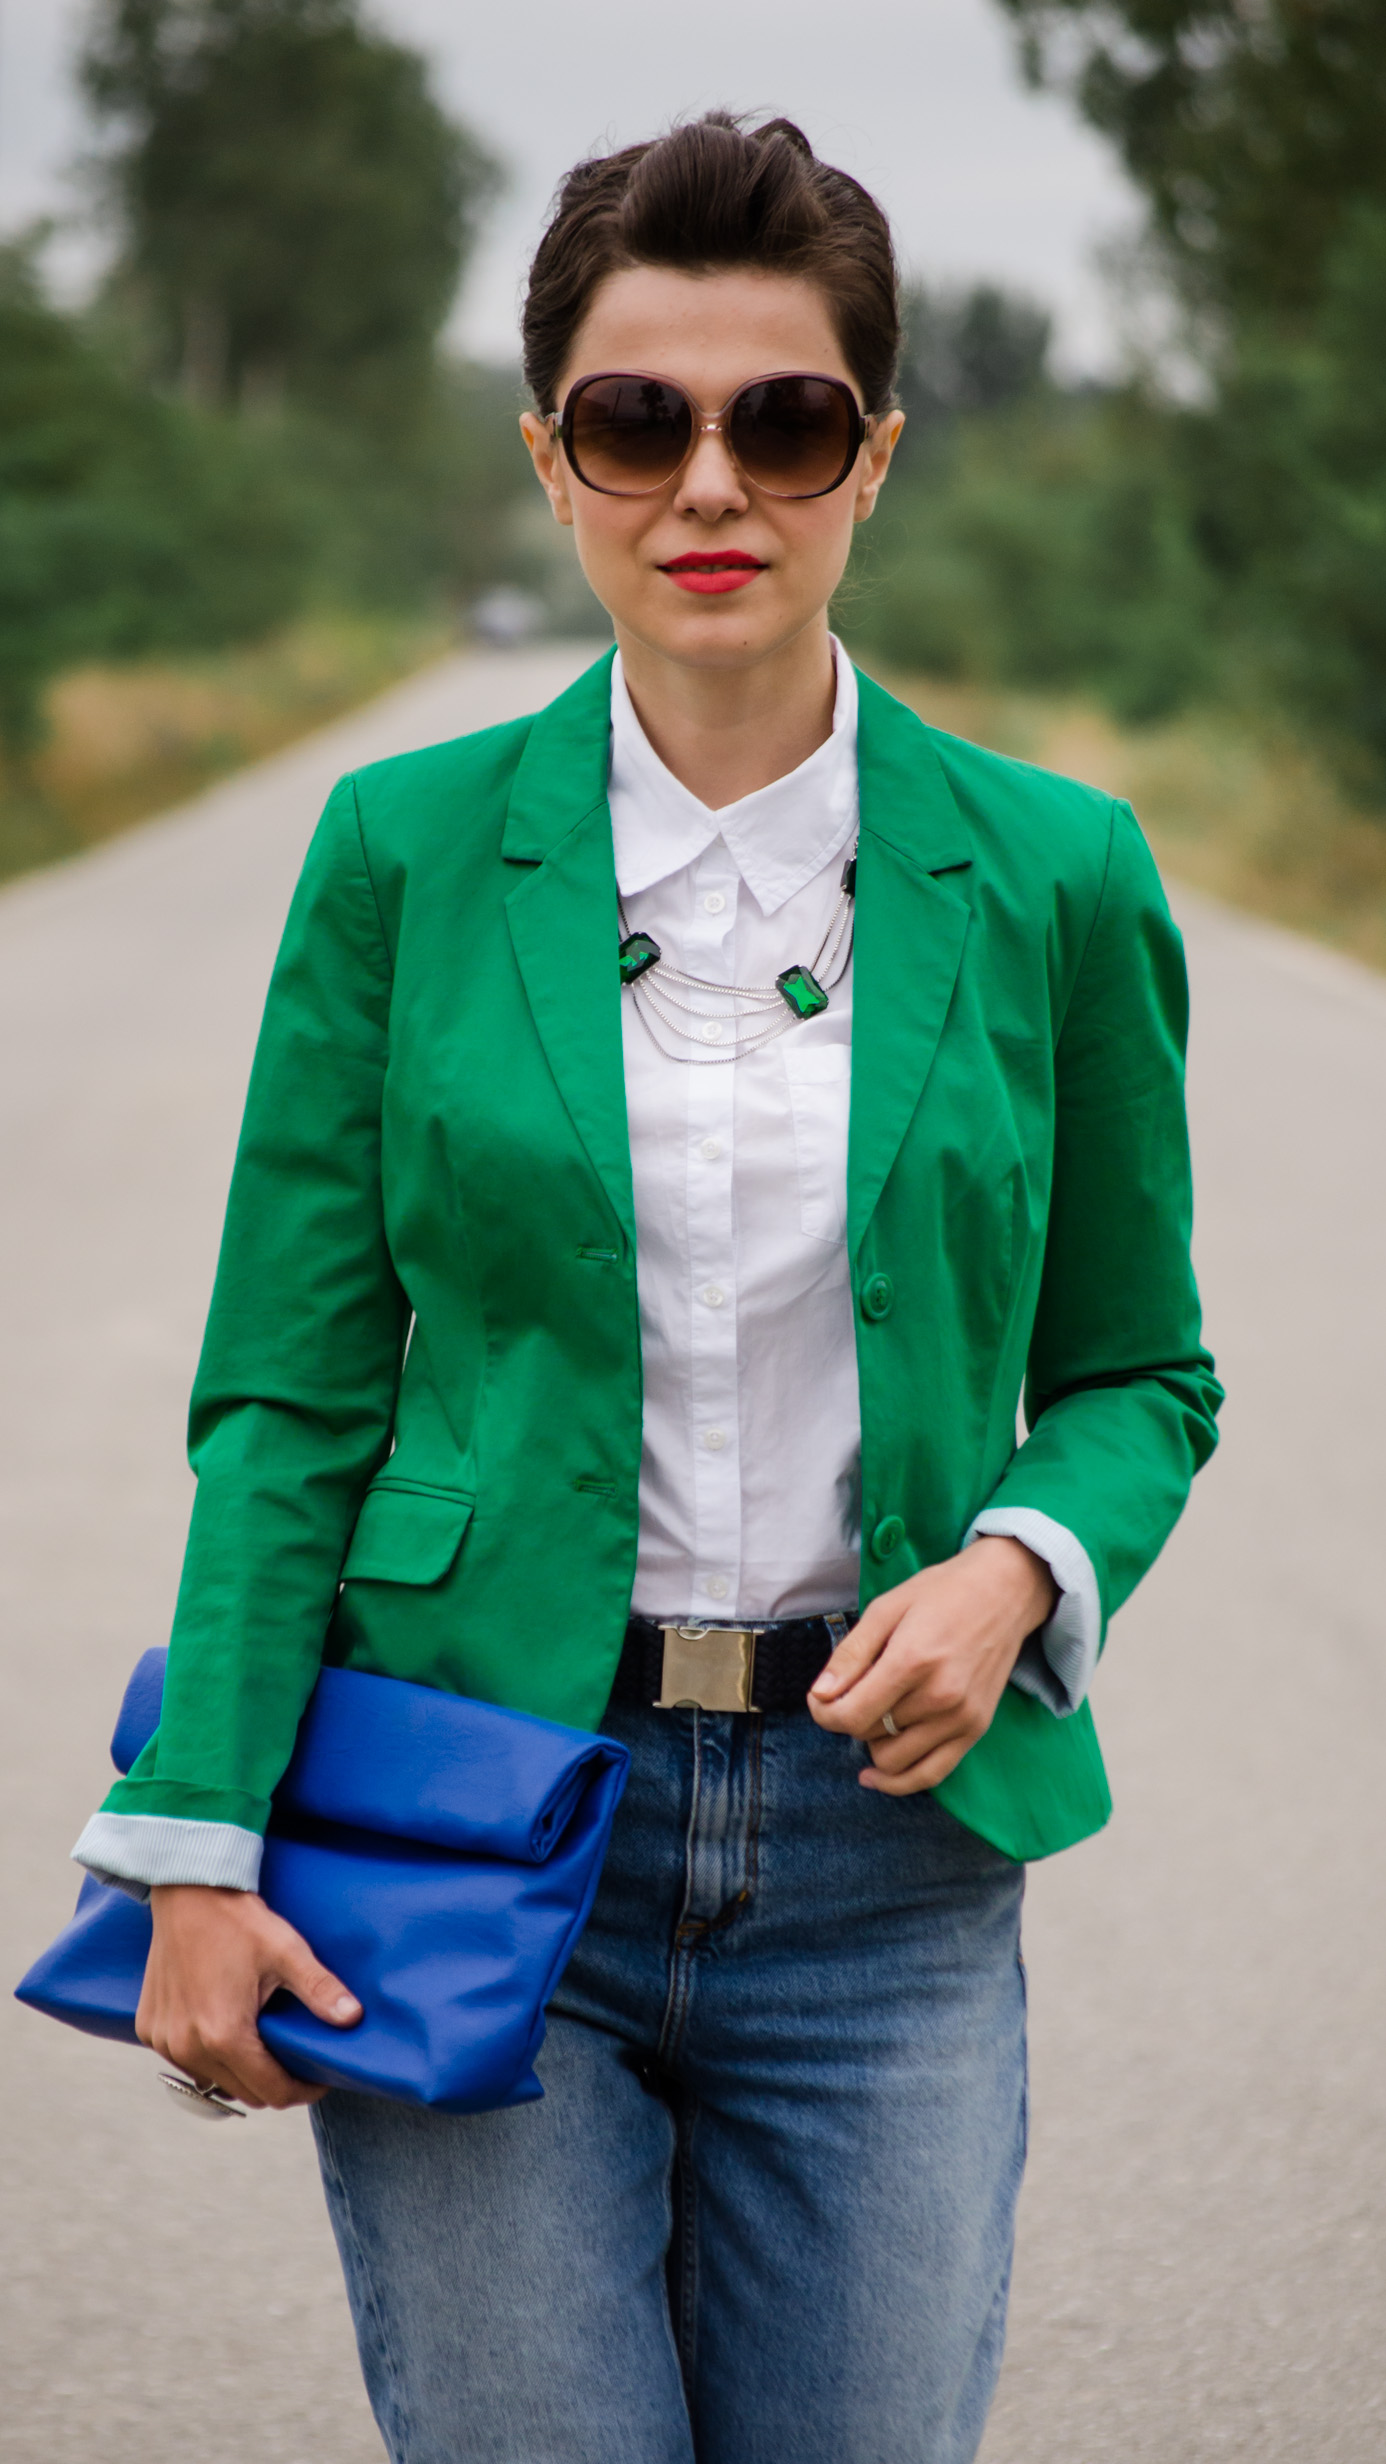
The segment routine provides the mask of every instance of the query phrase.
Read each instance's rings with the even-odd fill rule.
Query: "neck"
[[[623,669],[635,711],[651,745],[674,776],[710,810],[718,811],[798,768],[831,734],[835,692],[833,659],[825,615],[795,639],[746,669],[709,669],[677,663],[616,627]]]

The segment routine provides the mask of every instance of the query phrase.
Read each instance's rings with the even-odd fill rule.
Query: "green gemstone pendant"
[[[662,957],[661,946],[648,933],[638,932],[632,934],[620,944],[618,954],[620,978],[623,987],[632,984]]]
[[[804,1020],[819,1014],[829,1007],[829,997],[807,967],[796,963],[775,978],[777,990],[798,1019]]]

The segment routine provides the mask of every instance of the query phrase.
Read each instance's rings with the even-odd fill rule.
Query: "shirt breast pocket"
[[[847,1044],[805,1045],[788,1040],[780,1046],[789,1086],[793,1122],[801,1229],[807,1237],[831,1243],[843,1242],[846,1231],[848,1133],[850,1101],[851,1051]]]

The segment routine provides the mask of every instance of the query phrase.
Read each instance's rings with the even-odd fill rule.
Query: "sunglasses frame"
[[[875,424],[875,415],[864,413],[846,381],[813,371],[795,370],[773,371],[745,382],[715,412],[705,412],[676,380],[645,371],[627,369],[594,372],[577,380],[570,389],[561,412],[550,413],[545,423],[556,440],[561,440],[569,465],[579,482],[595,492],[619,498],[652,496],[673,484],[681,475],[705,434],[720,434],[732,465],[748,486],[778,501],[810,501],[833,492],[845,482]],[[829,388],[848,404],[850,444],[839,472],[825,487],[802,491],[781,491],[767,487],[747,472],[732,448],[729,423],[737,402],[751,389],[786,379],[798,381],[808,378]],[[575,407],[583,392],[597,383],[635,380],[659,384],[683,399],[693,420],[688,446],[674,470],[651,487],[638,489],[606,488],[585,475],[572,448]]]

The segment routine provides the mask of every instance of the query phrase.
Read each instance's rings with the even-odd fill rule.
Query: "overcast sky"
[[[374,0],[374,20],[431,57],[441,94],[506,162],[511,182],[471,270],[455,323],[461,342],[484,357],[513,354],[517,292],[550,194],[563,169],[585,152],[650,134],[672,117],[716,104],[784,112],[800,121],[818,149],[872,186],[892,215],[903,258],[918,273],[951,279],[994,276],[1031,293],[1056,311],[1064,363],[1086,371],[1108,365],[1114,347],[1111,308],[1091,261],[1097,244],[1133,227],[1132,197],[1105,147],[1081,127],[1067,104],[1026,93],[1016,76],[1008,28],[994,0],[876,0],[855,8],[839,0],[698,0],[687,8],[662,0],[568,0],[568,6],[462,5],[459,0]],[[64,176],[85,140],[69,66],[88,0],[0,0],[0,230],[72,201]],[[61,258],[70,285],[90,261],[92,242],[71,239]]]

